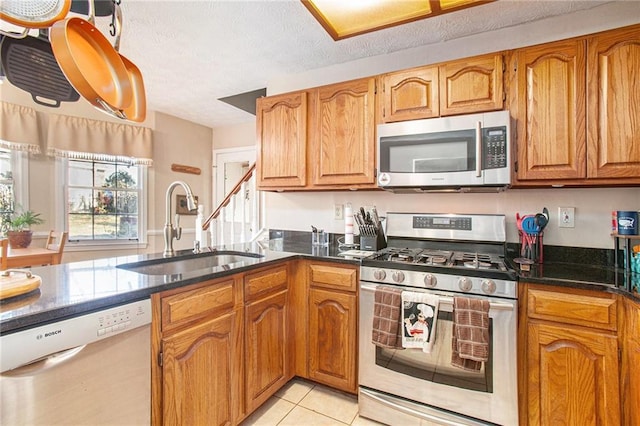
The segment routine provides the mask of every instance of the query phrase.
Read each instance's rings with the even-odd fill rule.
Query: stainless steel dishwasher
[[[150,362],[150,333],[151,311],[150,300],[147,299],[0,336],[0,425],[149,425],[151,384]]]

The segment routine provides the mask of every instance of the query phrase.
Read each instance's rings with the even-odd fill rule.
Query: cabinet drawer
[[[309,279],[312,286],[317,287],[349,291],[355,292],[357,287],[357,269],[354,267],[340,267],[324,264],[309,264]]]
[[[527,295],[528,317],[560,322],[614,331],[617,329],[617,302],[613,295],[599,295],[589,292],[572,293],[546,290],[535,288],[530,288]]]
[[[250,301],[263,296],[287,289],[288,287],[288,264],[283,264],[278,266],[268,268],[252,273],[246,274],[244,279],[245,301]]]
[[[162,310],[162,327],[163,331],[170,328],[210,314],[218,314],[224,311],[228,311],[232,310],[235,304],[234,293],[234,278],[229,278],[218,281],[212,280],[209,285],[204,285],[192,290],[188,290],[183,292],[162,298],[161,304]]]

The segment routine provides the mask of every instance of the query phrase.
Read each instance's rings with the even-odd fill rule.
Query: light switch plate
[[[558,227],[563,228],[575,228],[575,208],[571,207],[558,207]]]

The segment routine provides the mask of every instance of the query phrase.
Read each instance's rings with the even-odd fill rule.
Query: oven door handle
[[[515,311],[517,303],[515,300],[510,302],[496,300],[494,299],[490,299],[490,310],[497,311]],[[439,293],[436,291],[423,291],[424,293],[428,293],[433,294],[439,296],[439,304],[453,308],[453,297]],[[376,284],[371,284],[361,283],[361,290],[366,290],[371,292],[375,292]],[[465,297],[474,297],[482,299],[487,299],[480,296],[470,295]],[[420,292],[420,289],[411,288],[406,290],[410,291],[415,291]],[[405,290],[404,286],[399,288]]]
[[[499,311],[514,311],[514,304],[502,302],[494,300],[490,300],[490,310]],[[439,296],[439,303],[453,307],[453,297],[443,296]],[[476,298],[483,299],[481,296]],[[468,296],[463,296],[466,297]]]

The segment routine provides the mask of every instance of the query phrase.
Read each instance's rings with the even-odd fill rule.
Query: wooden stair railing
[[[211,222],[217,218],[221,212],[223,208],[227,206],[231,200],[233,196],[239,192],[243,183],[249,181],[252,175],[255,170],[255,163],[251,165],[247,171],[237,183],[234,187],[227,195],[224,199],[212,213],[208,217],[202,225],[202,229],[206,231],[209,227]]]

